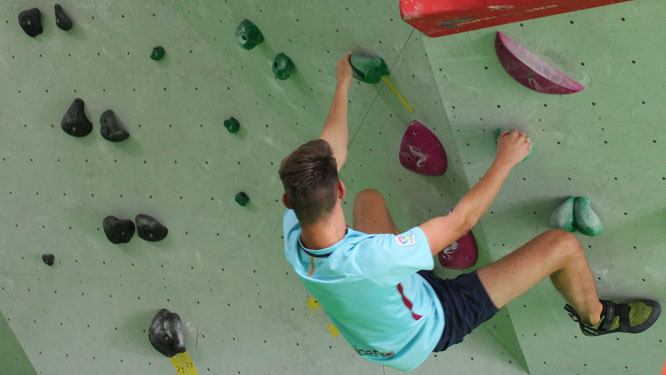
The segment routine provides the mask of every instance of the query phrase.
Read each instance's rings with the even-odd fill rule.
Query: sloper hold
[[[574,204],[574,212],[575,224],[578,230],[582,233],[589,236],[597,236],[603,232],[603,224],[598,216],[591,207],[589,197],[576,197]]]
[[[130,241],[135,231],[135,225],[131,220],[127,219],[121,220],[114,216],[107,216],[103,221],[103,226],[104,232],[111,243],[115,244],[126,243]]]
[[[523,47],[501,32],[497,32],[495,45],[498,58],[501,64],[507,72],[512,77],[521,84],[528,88],[538,92],[550,94],[569,94],[578,92],[584,89],[584,87],[564,74],[557,70],[541,59],[533,54]]]
[[[88,135],[92,130],[92,124],[86,117],[84,109],[84,101],[77,97],[66,112],[61,122],[61,128],[69,135],[77,137],[82,137]]]
[[[41,21],[41,13],[38,8],[34,8],[29,10],[25,10],[19,13],[18,18],[19,24],[26,34],[32,37],[35,37],[43,32],[43,29]]]
[[[447,157],[443,146],[435,134],[430,131],[427,127],[417,121],[412,121],[403,136],[400,147],[399,158],[401,164],[407,169],[416,173],[429,176],[434,176],[443,175],[447,169]]]
[[[494,132],[494,138],[496,145],[500,136],[502,132],[509,131],[511,131],[511,129],[507,128],[497,128]],[[531,155],[534,148],[534,147],[533,143],[532,146],[529,151],[528,154],[522,161],[524,161],[528,160]]]
[[[168,229],[164,226],[156,219],[148,215],[144,214],[140,214],[135,217],[135,220],[138,234],[141,238],[147,241],[154,242],[161,241],[166,237],[168,233]]]
[[[101,125],[100,132],[103,137],[104,138],[112,142],[120,142],[125,140],[129,137],[129,133],[125,130],[123,125],[120,121],[116,116],[113,110],[107,110],[101,115],[100,120]]]
[[[574,213],[574,204],[575,198],[571,196],[557,207],[552,213],[550,218],[550,222],[551,226],[571,232],[575,232],[576,228],[575,226]]]
[[[272,70],[276,78],[281,79],[279,80],[284,80],[288,79],[294,70],[295,66],[291,59],[283,53],[279,53],[275,58],[273,63]]]
[[[184,353],[186,350],[184,337],[181,325],[181,319],[177,313],[172,313],[166,309],[161,309],[154,318],[149,328],[149,339],[154,348],[167,357],[172,357],[180,353]]]
[[[383,76],[390,74],[389,70],[384,60],[380,57],[375,57],[365,56],[357,53],[353,53],[350,58],[350,63],[353,70],[354,77],[362,82],[374,84],[379,82]]]
[[[60,4],[55,4],[54,9],[55,7],[55,11],[56,23],[59,28],[66,31],[70,30],[73,26],[73,23],[64,10],[61,6]]]
[[[438,258],[441,265],[446,268],[453,269],[464,269],[469,268],[475,265],[478,259],[478,247],[474,237],[471,231],[470,231],[459,239],[451,244],[438,254]]]
[[[263,35],[257,26],[249,20],[245,19],[240,23],[235,32],[236,38],[239,45],[243,48],[247,50],[253,49],[257,45],[264,41]]]

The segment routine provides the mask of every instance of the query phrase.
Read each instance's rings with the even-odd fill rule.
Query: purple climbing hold
[[[442,175],[446,172],[447,166],[447,158],[444,148],[436,135],[425,126],[417,121],[413,121],[407,129],[402,139],[399,156],[400,163],[407,169],[416,173],[431,176],[437,176]]]
[[[560,72],[501,32],[497,32],[495,45],[498,58],[501,64],[510,76],[526,87],[541,93],[554,94],[569,94],[578,92],[584,89],[582,85]]]
[[[459,239],[451,244],[438,254],[439,262],[443,267],[451,269],[464,269],[469,268],[475,265],[478,259],[478,247],[474,236],[470,230],[469,232]]]

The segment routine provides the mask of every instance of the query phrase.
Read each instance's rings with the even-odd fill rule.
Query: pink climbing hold
[[[557,70],[535,55],[501,32],[497,32],[495,45],[498,58],[501,64],[510,76],[526,87],[541,93],[556,94],[569,94],[578,92],[584,89],[584,87],[564,74]]]
[[[451,244],[438,254],[439,262],[443,267],[453,269],[464,269],[469,268],[475,265],[478,259],[478,248],[474,237],[471,231],[470,231],[459,239]]]
[[[447,158],[444,148],[436,135],[425,126],[417,121],[413,121],[407,129],[402,139],[399,156],[400,163],[407,169],[416,173],[424,175],[433,176],[443,175],[446,171],[447,167]]]

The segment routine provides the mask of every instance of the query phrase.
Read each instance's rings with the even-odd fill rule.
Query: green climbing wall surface
[[[371,186],[383,192],[397,225],[403,230],[448,211],[482,175],[495,154],[491,131],[500,126],[517,126],[532,135],[536,148],[530,160],[517,167],[475,232],[481,251],[478,267],[497,259],[548,228],[548,215],[566,195],[588,195],[607,228],[599,238],[580,237],[603,297],[644,296],[666,301],[665,251],[666,167],[664,160],[664,5],[657,0],[641,0],[430,40],[400,20],[396,2],[320,1],[115,1],[61,2],[76,25],[69,33],[56,28],[51,2],[0,1],[0,79],[2,83],[0,119],[0,307],[9,327],[0,329],[1,357],[18,363],[10,374],[32,374],[22,350],[38,374],[175,374],[170,362],[151,347],[146,334],[152,318],[162,306],[182,315],[187,348],[200,374],[374,374],[399,373],[360,359],[341,336],[332,337],[325,312],[306,307],[309,296],[283,258],[281,186],[276,170],[281,159],[296,146],[319,135],[333,94],[336,60],[349,50],[370,50],[382,56],[392,69],[391,79],[417,111],[410,115],[384,85],[353,84],[350,95],[350,155],[342,174],[349,193],[344,205],[349,221],[354,194]],[[432,357],[413,373],[536,374],[657,374],[666,354],[666,324],[661,321],[645,334],[591,339],[584,337],[562,309],[564,300],[544,281],[450,350]],[[503,71],[494,54],[494,32],[501,30],[587,87],[582,93],[566,96],[542,95],[523,88]],[[398,164],[397,149],[405,128],[415,118],[437,133],[449,155],[449,169],[444,177],[423,177],[407,171]],[[148,243],[135,236],[129,244],[111,245],[100,228],[106,215],[132,219],[138,212],[153,215],[171,230],[164,242]],[[70,138],[59,127],[61,116],[76,96],[82,98],[95,130],[86,138]],[[99,135],[99,115],[112,108],[132,134],[127,141],[114,145]],[[246,52],[235,43],[234,28],[246,17],[258,25],[267,40]],[[37,6],[43,11],[44,33],[33,39],[24,34],[16,21],[19,11]],[[281,51],[292,57],[297,70],[289,80],[277,81],[270,70],[273,57]],[[229,134],[221,123],[231,115],[241,121],[241,132]],[[157,63],[148,57],[156,44],[166,47],[166,57]],[[253,199],[247,207],[238,206],[232,198],[243,190]],[[56,254],[52,269],[41,262],[42,253]],[[438,267],[437,273],[446,277],[458,274]]]

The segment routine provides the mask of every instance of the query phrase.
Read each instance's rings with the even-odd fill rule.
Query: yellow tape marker
[[[406,100],[398,91],[388,78],[387,76],[381,76],[382,80],[397,97],[407,109],[410,113],[414,113],[414,110],[411,106]]]
[[[336,326],[332,323],[331,323],[328,328],[329,331],[334,338],[338,336],[340,333]]]
[[[198,375],[198,372],[189,355],[187,352],[183,352],[185,353],[178,354],[178,356],[183,364],[188,375]]]
[[[321,304],[313,297],[311,297],[306,303],[306,304],[312,311],[316,311],[317,309],[321,307]]]
[[[187,373],[185,368],[178,357],[179,356],[174,356],[169,358],[176,371],[179,375],[186,375]]]

